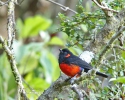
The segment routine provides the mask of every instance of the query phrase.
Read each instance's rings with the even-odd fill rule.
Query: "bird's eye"
[[[71,54],[68,54],[64,57],[68,58],[70,55]]]

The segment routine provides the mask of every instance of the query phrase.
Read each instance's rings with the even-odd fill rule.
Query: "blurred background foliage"
[[[34,100],[58,78],[60,74],[60,70],[58,66],[58,60],[59,48],[70,47],[70,50],[77,55],[81,53],[84,48],[88,43],[89,40],[93,39],[94,35],[103,27],[106,22],[105,20],[106,18],[103,12],[94,4],[89,0],[57,0],[57,2],[69,7],[74,10],[78,12],[77,15],[70,11],[64,12],[57,6],[45,0],[25,0],[22,2],[19,0],[20,2],[15,9],[16,13],[16,39],[14,42],[13,46],[18,68],[22,76],[24,85],[28,96],[30,100]],[[101,99],[105,100],[109,100],[109,98],[113,98],[118,99],[124,95],[125,87],[124,85],[125,81],[124,72],[125,74],[125,52],[117,50],[111,49],[107,55],[108,59],[105,60],[105,65],[102,65],[101,70],[102,71],[109,74],[112,78],[111,77],[112,84],[102,89],[102,82],[97,78],[90,80],[84,80],[83,85],[88,87],[91,91],[89,95],[94,100]],[[5,53],[4,53],[1,44],[0,46],[0,84],[1,88],[0,89],[0,100],[14,100],[16,97],[17,90],[13,75],[12,74],[10,66]],[[0,8],[0,35],[7,39],[7,32],[6,26],[7,18],[6,20],[7,9],[5,5]],[[121,10],[125,4],[125,0],[105,0],[108,6],[116,10]],[[75,95],[73,93],[63,92],[63,95],[60,95],[60,98],[67,97],[71,98]],[[86,95],[86,99],[88,98]],[[115,43],[118,44],[118,42]],[[95,65],[95,63],[92,64]],[[64,90],[67,91],[69,90]]]

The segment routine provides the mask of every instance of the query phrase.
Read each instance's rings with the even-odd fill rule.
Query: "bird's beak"
[[[60,52],[62,52],[62,49],[59,49]]]

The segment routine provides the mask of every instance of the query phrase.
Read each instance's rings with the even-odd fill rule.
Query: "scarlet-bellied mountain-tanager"
[[[67,49],[66,48],[61,50],[60,48],[59,60],[58,58],[59,62],[59,66],[62,72],[68,76],[72,78],[73,77],[76,75],[79,75],[77,76],[81,75],[82,70],[85,70],[83,71],[87,72],[94,67],[92,67],[92,66],[78,57],[76,56],[71,52]],[[100,72],[96,72],[96,76],[97,75],[107,78],[109,76]]]

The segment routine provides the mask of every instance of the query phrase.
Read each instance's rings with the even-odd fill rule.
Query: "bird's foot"
[[[69,78],[68,78],[64,81],[67,82],[71,80],[70,76]]]
[[[69,80],[70,84],[74,84],[75,81],[79,75],[80,74],[76,74],[74,77],[70,77],[65,80],[65,82],[68,82]]]
[[[74,83],[78,76],[78,74],[75,75],[75,76],[70,79],[70,84],[74,84]]]

